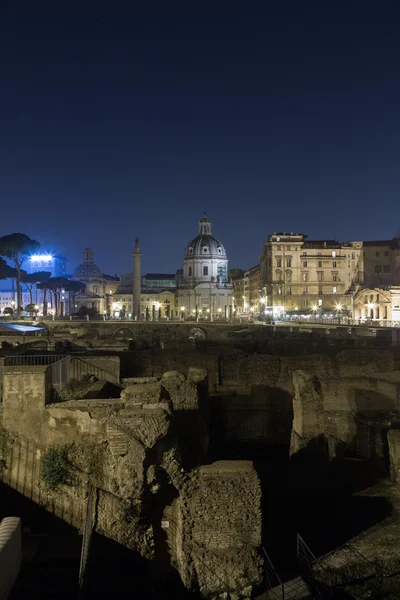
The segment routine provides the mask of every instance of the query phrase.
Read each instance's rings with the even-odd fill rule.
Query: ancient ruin
[[[383,571],[376,566],[376,547],[385,559],[385,576],[394,575],[398,562],[394,544],[381,548],[383,526],[394,541],[397,537],[396,505],[400,463],[399,438],[400,354],[391,339],[355,339],[350,332],[324,339],[312,332],[295,332],[291,340],[270,328],[199,328],[154,328],[138,326],[118,337],[114,329],[105,336],[101,323],[96,338],[85,323],[74,328],[69,322],[2,353],[0,468],[3,482],[89,535],[93,530],[123,545],[152,565],[161,579],[176,572],[186,589],[205,598],[245,598],[275,592],[285,594],[285,586],[307,585],[307,589],[354,589],[357,574],[378,580]],[[383,514],[372,511],[364,522],[329,534],[332,510],[347,512],[350,502],[368,502],[373,496],[385,499]],[[326,529],[325,544],[319,530]]]

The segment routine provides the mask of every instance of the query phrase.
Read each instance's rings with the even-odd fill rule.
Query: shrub
[[[91,386],[94,381],[92,379],[93,376],[87,375],[80,380],[76,379],[71,379],[64,388],[60,391],[59,398],[62,400],[70,400],[79,399],[83,398]]]
[[[132,504],[128,504],[122,508],[122,513],[121,517],[124,524],[128,525],[135,521],[139,518],[140,514],[140,513],[137,507]]]
[[[55,489],[60,485],[67,484],[69,480],[70,466],[68,459],[68,448],[50,447],[45,455],[44,455],[42,463],[42,477],[46,486],[51,490]]]

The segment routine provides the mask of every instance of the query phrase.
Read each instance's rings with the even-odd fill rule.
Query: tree
[[[27,274],[21,275],[21,279],[24,284],[28,290],[30,295],[30,304],[33,304],[33,287],[47,278],[47,281],[51,276],[51,272],[46,272],[40,271],[42,272],[36,272],[31,274]]]
[[[86,307],[85,305],[81,305],[83,306],[80,306],[78,312],[78,316],[82,318],[88,316],[90,317],[88,318],[94,318],[98,316],[99,316],[99,312],[95,309],[94,308]]]
[[[13,316],[14,312],[12,308],[11,307],[7,307],[3,310],[3,314],[6,315]]]
[[[13,264],[17,272],[17,304],[18,316],[21,316],[22,306],[21,269],[25,257],[32,253],[37,252],[40,247],[40,243],[28,237],[27,235],[19,233],[15,233],[0,237],[0,255],[9,259]]]
[[[32,314],[37,314],[38,308],[35,304],[31,303],[25,307],[25,311],[30,313],[32,317]]]
[[[68,278],[60,277],[52,277],[48,280],[47,285],[48,289],[52,292],[54,299],[55,309],[55,313],[56,317],[59,313],[60,299],[62,289],[65,289],[69,282]]]
[[[36,273],[37,281],[36,285],[38,289],[43,290],[43,316],[47,316],[47,300],[48,282],[51,277],[51,273],[49,272],[41,271]]]
[[[2,280],[8,278],[11,268],[4,259],[0,257],[0,279]]]
[[[17,272],[15,268],[10,267],[6,261],[2,258],[0,256],[0,279],[2,280],[6,279],[10,279],[12,283],[12,286],[13,298],[15,302],[15,281],[17,276]]]
[[[71,316],[75,311],[75,302],[76,296],[79,292],[83,292],[86,288],[86,284],[79,281],[68,281],[64,289],[68,292],[69,296],[69,308],[70,306],[69,312]]]

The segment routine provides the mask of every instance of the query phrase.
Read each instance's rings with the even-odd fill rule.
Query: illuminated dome
[[[224,247],[211,233],[211,223],[205,214],[199,223],[199,234],[187,245],[184,257],[185,259],[198,258],[207,258],[227,260],[227,255]]]
[[[228,283],[228,260],[226,251],[224,247],[211,233],[211,223],[205,214],[199,223],[199,234],[186,246],[184,257],[183,281],[184,285],[193,286],[198,284],[213,283],[220,285]]]
[[[73,278],[78,279],[95,277],[102,278],[102,273],[98,267],[98,266],[94,264],[94,255],[90,248],[86,248],[83,254],[83,262],[74,270],[73,274]]]

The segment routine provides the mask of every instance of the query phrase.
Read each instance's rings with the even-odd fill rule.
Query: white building
[[[11,290],[9,291],[0,291],[0,315],[3,315],[5,308],[11,308],[16,311],[16,291],[14,294]],[[30,297],[29,292],[24,292],[23,290],[22,295],[22,304],[23,310],[30,302]]]
[[[211,223],[205,215],[199,223],[199,233],[186,247],[183,264],[183,273],[178,284],[178,304],[182,313],[186,316],[196,316],[214,319],[219,317],[228,318],[232,316],[232,285],[229,280],[228,269],[228,260],[226,251],[223,245],[212,235]]]

